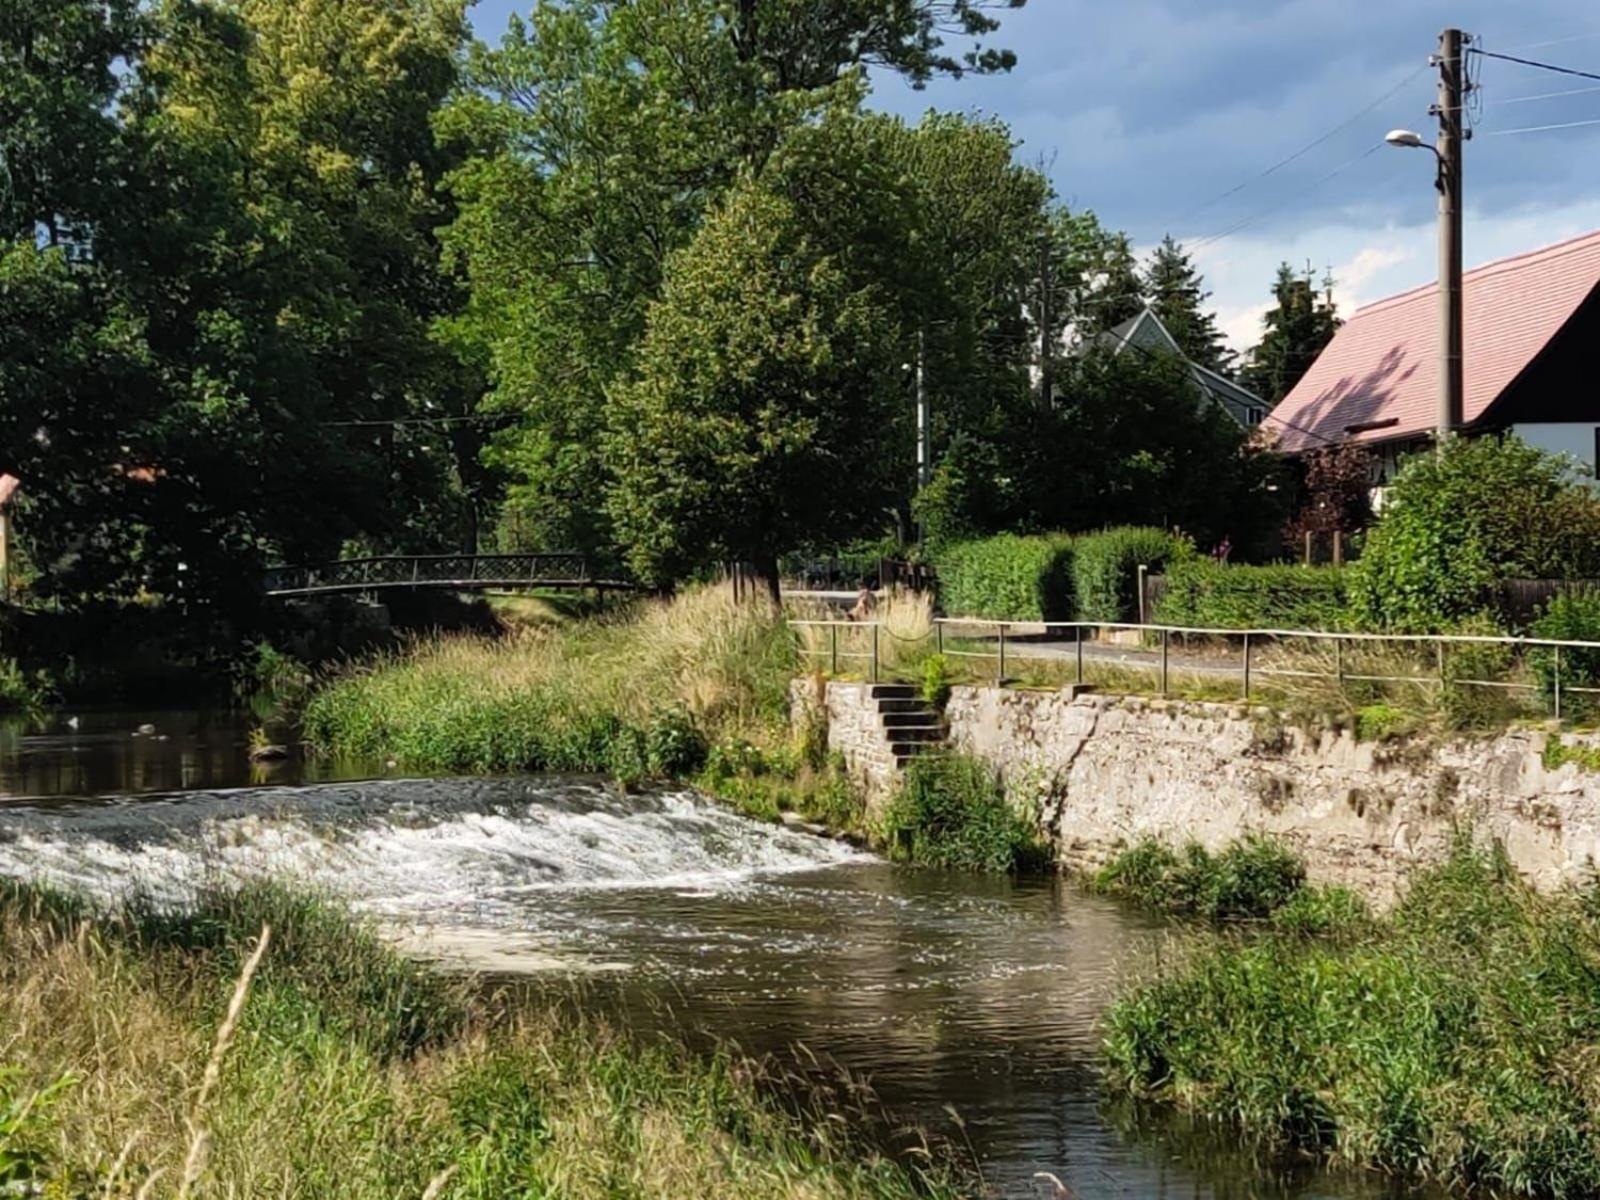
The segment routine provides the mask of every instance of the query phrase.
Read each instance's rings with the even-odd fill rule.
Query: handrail
[[[1173,635],[1241,640],[1243,652],[1241,671],[1244,699],[1252,697],[1252,676],[1336,679],[1341,690],[1349,682],[1393,683],[1444,688],[1458,686],[1539,692],[1545,683],[1451,677],[1446,673],[1446,647],[1453,645],[1499,645],[1518,650],[1552,649],[1550,688],[1555,718],[1562,718],[1563,696],[1575,694],[1600,695],[1600,688],[1563,682],[1563,651],[1600,652],[1600,641],[1543,638],[1508,635],[1374,633],[1329,630],[1229,629],[1117,622],[1029,620],[1011,621],[982,618],[936,617],[929,632],[916,639],[892,635],[893,640],[907,642],[937,638],[939,653],[962,658],[997,658],[996,683],[1005,685],[1008,654],[1012,660],[1061,661],[1063,654],[1030,655],[1025,652],[1027,643],[1006,642],[1020,631],[1071,631],[1077,684],[1085,683],[1085,631],[1115,630],[1154,635],[1160,638],[1157,668],[1161,695],[1169,693],[1170,645]],[[879,631],[886,628],[881,620],[795,620],[788,621],[790,628],[829,628],[831,645],[825,652],[802,646],[804,656],[827,655],[836,671],[840,658],[871,658],[871,679],[878,680],[881,668]],[[1347,669],[1342,649],[1348,643],[1430,645],[1436,649],[1436,669],[1419,674],[1390,676],[1363,674]],[[1339,652],[1335,671],[1298,670],[1282,666],[1263,666],[1253,663],[1253,655],[1261,640],[1331,642]],[[998,631],[996,653],[945,647],[946,630],[963,628]],[[852,651],[838,647],[839,628],[872,630],[872,651]],[[1195,669],[1210,674],[1230,672],[1225,665],[1204,664]]]

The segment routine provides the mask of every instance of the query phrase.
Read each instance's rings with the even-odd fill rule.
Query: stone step
[[[868,695],[872,698],[880,701],[887,700],[919,700],[919,689],[915,686],[910,684],[890,683],[875,683],[868,685]]]
[[[902,729],[943,729],[944,723],[940,714],[928,708],[920,711],[906,711],[881,715],[881,723],[883,728],[890,731]]]
[[[893,756],[897,770],[903,770],[911,759],[920,757],[929,758],[943,756],[946,752],[941,743],[929,742],[898,743],[893,749]]]
[[[907,713],[923,713],[933,711],[921,698],[889,698],[877,700],[877,709],[880,715]]]
[[[920,727],[899,727],[884,730],[891,745],[914,742],[921,743],[945,741],[946,732],[942,726],[924,726]]]

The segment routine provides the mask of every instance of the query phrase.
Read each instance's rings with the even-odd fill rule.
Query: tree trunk
[[[764,584],[771,603],[775,606],[781,604],[781,590],[778,563],[776,553],[764,552],[753,561],[754,573]]]

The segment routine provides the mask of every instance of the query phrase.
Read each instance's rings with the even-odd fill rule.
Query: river
[[[1015,882],[893,867],[846,844],[746,820],[683,790],[623,797],[599,781],[569,778],[403,779],[382,764],[250,766],[243,722],[219,714],[114,712],[55,719],[44,729],[0,728],[0,874],[42,878],[109,896],[134,887],[178,903],[204,881],[270,874],[301,879],[343,895],[413,951],[447,965],[569,989],[579,1002],[611,1010],[640,1030],[733,1041],[746,1051],[867,1076],[887,1109],[969,1149],[996,1196],[1044,1196],[1037,1172],[1051,1172],[1081,1197],[1362,1198],[1419,1194],[1369,1177],[1341,1176],[1257,1158],[1212,1132],[1104,1101],[1098,1082],[1098,1020],[1120,983],[1155,964],[1180,933],[1052,878]]]

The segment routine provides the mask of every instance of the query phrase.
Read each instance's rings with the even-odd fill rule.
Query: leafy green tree
[[[1332,298],[1331,284],[1322,294],[1317,292],[1308,278],[1296,275],[1286,262],[1280,265],[1273,289],[1276,304],[1264,317],[1265,332],[1260,343],[1252,350],[1238,377],[1241,384],[1275,406],[1291,391],[1334,336],[1340,325]]]
[[[938,74],[1007,69],[1011,55],[976,46],[958,55],[941,43],[952,32],[969,41],[992,34],[996,19],[979,0],[643,0],[539,0],[496,47],[472,51],[461,90],[439,122],[441,134],[468,154],[451,182],[460,213],[446,234],[449,265],[467,280],[471,296],[464,312],[441,323],[444,341],[490,380],[483,409],[511,420],[489,453],[509,480],[509,506],[525,536],[592,550],[610,545],[609,521],[593,501],[608,476],[601,448],[609,392],[630,370],[668,261],[694,238],[706,213],[744,171],[759,175],[788,134],[834,109],[859,109],[865,67],[891,68],[918,82]]]
[[[1231,372],[1233,354],[1226,346],[1214,313],[1205,307],[1211,294],[1204,289],[1203,280],[1190,255],[1168,234],[1152,254],[1142,274],[1142,289],[1151,307],[1188,359],[1198,365],[1223,374]]]
[[[775,588],[777,556],[808,541],[843,542],[868,525],[894,497],[894,481],[884,472],[880,435],[906,397],[902,363],[907,340],[876,257],[892,252],[881,225],[896,215],[884,188],[868,185],[853,212],[834,194],[826,207],[813,207],[767,186],[748,183],[734,189],[691,244],[672,259],[661,300],[652,306],[635,379],[615,389],[607,447],[615,477],[607,504],[631,566],[647,580],[669,584],[723,560],[751,561]],[[828,189],[838,181],[805,173],[804,180]]]
[[[1495,585],[1509,578],[1593,578],[1600,569],[1600,502],[1565,460],[1544,453],[1511,436],[1451,439],[1442,454],[1420,453],[1409,460],[1387,492],[1379,521],[1368,534],[1361,558],[1351,570],[1350,590],[1353,613],[1365,626],[1435,633],[1496,603]]]

